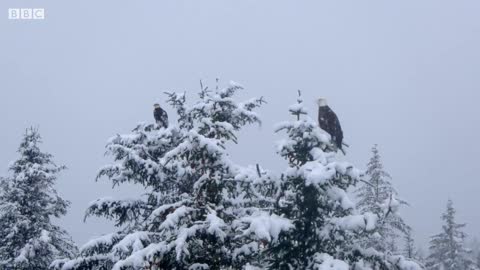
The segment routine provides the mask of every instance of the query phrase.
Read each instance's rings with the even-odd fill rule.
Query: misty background
[[[96,236],[112,231],[112,223],[94,217],[83,222],[84,212],[89,202],[104,196],[127,197],[142,193],[138,187],[128,186],[113,190],[106,179],[94,182],[98,169],[112,160],[103,154],[107,139],[119,133],[129,132],[138,122],[152,122],[153,102],[160,102],[174,120],[174,111],[166,105],[164,91],[187,91],[191,102],[195,100],[200,79],[215,88],[215,78],[220,78],[220,87],[233,80],[246,87],[241,97],[264,96],[268,103],[259,111],[263,120],[262,126],[251,126],[241,133],[239,145],[232,147],[233,160],[243,165],[259,163],[264,167],[278,172],[286,168],[286,163],[276,155],[274,142],[282,136],[274,134],[275,123],[291,118],[286,107],[294,102],[299,88],[313,118],[317,112],[314,100],[320,96],[327,97],[331,106],[339,116],[349,148],[345,159],[364,169],[374,144],[379,144],[385,168],[393,177],[393,183],[400,195],[412,205],[402,209],[401,214],[413,228],[417,240],[425,249],[429,236],[440,232],[440,217],[450,197],[455,203],[458,221],[467,223],[466,231],[471,237],[480,236],[478,157],[480,153],[479,139],[480,31],[480,1],[353,1],[282,1],[278,0],[202,1],[169,0],[165,1],[26,1],[4,0],[0,4],[0,175],[6,175],[9,162],[18,157],[16,151],[26,127],[38,126],[44,142],[42,149],[53,154],[57,163],[70,168],[62,174],[57,185],[60,194],[72,202],[68,215],[60,221],[79,245]],[[46,21],[8,20],[7,9],[24,7],[45,8]]]

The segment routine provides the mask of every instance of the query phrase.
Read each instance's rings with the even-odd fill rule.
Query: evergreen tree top
[[[431,237],[429,251],[430,249],[430,254],[427,259],[427,266],[433,269],[443,269],[447,270],[466,269],[476,269],[472,260],[469,256],[469,251],[465,247],[466,233],[461,230],[467,225],[458,223],[455,220],[456,211],[453,206],[453,202],[449,199],[447,202],[446,210],[441,217],[444,222],[442,226],[442,232]]]
[[[400,235],[398,234],[408,234],[410,229],[398,212],[401,205],[409,205],[405,201],[398,198],[398,193],[391,182],[391,177],[389,173],[385,171],[378,146],[376,144],[371,148],[372,155],[367,164],[367,168],[365,174],[364,180],[355,191],[358,199],[357,207],[362,212],[371,212],[378,216],[379,220],[378,224],[377,237],[368,237],[362,240],[362,246],[372,246],[381,251],[385,251],[396,252],[396,242]]]
[[[56,166],[52,159],[52,155],[48,153],[40,151],[40,145],[42,141],[40,134],[36,128],[31,127],[26,130],[19,147],[17,151],[21,156],[10,165],[9,170],[16,174],[22,172],[34,170],[42,170],[46,173],[55,173],[60,171],[66,168],[65,166]]]
[[[372,147],[371,152],[372,150],[372,156],[369,161],[367,165],[367,169],[366,174],[371,175],[375,177],[391,179],[391,178],[390,174],[385,171],[384,170],[383,164],[381,161],[381,157],[379,149],[377,144],[376,144]],[[373,175],[376,174],[378,175]]]
[[[264,201],[252,187],[257,179],[268,177],[256,176],[257,172],[263,176],[261,168],[244,168],[234,163],[227,152],[228,142],[238,142],[236,132],[247,124],[260,123],[260,117],[253,111],[264,103],[263,98],[255,98],[242,102],[236,101],[235,94],[244,87],[232,82],[227,87],[210,89],[201,83],[199,99],[192,103],[187,103],[186,93],[167,92],[168,102],[178,113],[178,122],[165,128],[154,124],[140,124],[129,134],[117,135],[108,141],[106,152],[114,158],[114,162],[101,168],[97,178],[105,176],[116,185],[127,182],[142,185],[145,189],[144,196],[132,199],[101,198],[90,203],[85,216],[98,216],[113,220],[119,228],[117,232],[92,240],[83,247],[77,259],[58,263],[58,269],[158,269],[225,269],[235,264],[240,264],[252,243],[244,243],[239,237],[244,234],[253,234],[276,240],[274,223],[267,236],[257,228],[263,224],[258,220],[267,220],[266,216],[259,214],[254,201]]]
[[[357,213],[355,202],[349,199],[348,189],[354,186],[361,178],[361,172],[348,162],[339,161],[329,136],[309,117],[300,92],[296,103],[288,107],[290,114],[295,118],[291,121],[283,122],[278,125],[276,131],[285,133],[286,137],[278,142],[278,153],[288,161],[288,167],[281,176],[278,196],[272,211],[277,215],[289,220],[294,226],[288,230],[283,230],[278,237],[278,241],[270,242],[263,255],[269,263],[267,269],[404,269],[420,269],[416,263],[407,260],[401,256],[393,256],[375,250],[359,247],[356,240],[363,235],[373,235],[377,230],[378,216],[371,212]]]
[[[4,202],[20,202],[23,196],[24,203],[16,205],[26,211],[31,207],[30,211],[46,214],[45,219],[50,215],[57,217],[66,214],[66,209],[70,203],[60,197],[54,187],[58,173],[66,168],[65,166],[57,166],[52,160],[52,155],[40,150],[41,137],[37,129],[33,128],[28,128],[25,133],[18,149],[20,156],[10,165],[9,170],[13,173],[11,177],[7,177],[3,182],[4,192],[2,196]]]
[[[283,131],[288,136],[284,139],[277,142],[277,149],[278,153],[287,160],[292,167],[300,167],[311,161],[321,161],[324,163],[331,161],[335,158],[335,154],[329,136],[319,128],[317,123],[307,115],[307,109],[304,105],[300,90],[298,94],[297,102],[289,107],[290,114],[294,116],[294,121],[285,121],[276,125],[276,133]]]
[[[55,189],[55,183],[59,172],[66,167],[53,164],[51,155],[40,150],[41,137],[37,129],[31,128],[26,130],[18,150],[20,157],[11,164],[9,168],[12,174],[1,181],[2,192],[0,196],[0,246],[0,265],[6,269],[37,269],[41,270],[47,269],[54,259],[72,257],[76,252],[76,247],[66,231],[50,222],[53,217],[59,217],[66,214],[69,202],[60,197]]]

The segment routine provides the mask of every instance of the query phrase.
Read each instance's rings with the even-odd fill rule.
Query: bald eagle
[[[319,107],[318,116],[318,120],[320,128],[327,132],[331,136],[331,140],[334,145],[338,149],[345,153],[342,147],[344,145],[343,140],[343,132],[338,118],[334,111],[327,105],[327,100],[324,98],[319,98],[317,101]]]
[[[160,127],[167,128],[168,126],[168,116],[165,110],[162,109],[158,103],[155,103],[154,105],[154,109],[153,113],[156,124]]]

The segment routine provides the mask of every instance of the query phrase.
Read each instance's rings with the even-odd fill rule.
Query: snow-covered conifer
[[[146,194],[140,198],[125,200],[106,198],[96,200],[88,207],[87,216],[102,216],[114,220],[119,227],[118,231],[93,240],[83,246],[79,258],[58,264],[58,269],[189,269],[193,270],[238,268],[248,263],[244,261],[259,249],[256,245],[235,236],[247,233],[256,220],[251,221],[252,216],[259,213],[256,200],[260,206],[262,198],[253,199],[260,190],[254,189],[255,181],[268,178],[261,168],[242,168],[231,161],[226,150],[229,142],[237,142],[236,132],[247,124],[260,122],[258,115],[252,111],[263,103],[263,99],[252,99],[243,103],[236,102],[233,95],[243,87],[232,82],[227,88],[211,90],[202,86],[198,102],[188,107],[185,94],[168,93],[168,102],[177,110],[178,124],[163,128],[153,125],[140,125],[131,134],[115,136],[107,145],[107,153],[113,156],[115,162],[101,169],[98,177],[107,176],[115,185],[127,182],[139,184],[145,188]]]
[[[473,262],[475,262],[476,266],[480,269],[480,242],[477,237],[475,237],[466,243],[468,244],[466,245],[470,254],[470,257]]]
[[[347,194],[347,189],[355,185],[361,176],[361,172],[349,163],[338,161],[329,135],[318,127],[317,123],[308,116],[299,92],[298,102],[289,108],[290,113],[295,117],[294,121],[282,123],[278,126],[277,131],[286,133],[287,137],[278,143],[278,153],[288,161],[288,169],[281,175],[279,195],[274,206],[273,214],[290,221],[293,225],[287,230],[280,231],[276,239],[265,244],[263,255],[265,263],[261,266],[271,269],[421,269],[416,263],[407,260],[400,256],[391,256],[372,249],[365,249],[355,244],[357,239],[363,234],[372,234],[376,232],[377,215],[370,213],[357,213],[355,204]]]
[[[412,230],[410,229],[405,233],[404,238],[404,245],[405,243],[404,251],[404,255],[408,258],[414,258],[416,252],[415,249],[415,243],[412,234]]]
[[[468,257],[468,251],[465,247],[466,234],[462,231],[466,224],[460,224],[455,221],[456,210],[454,209],[452,200],[448,200],[446,212],[442,216],[442,220],[444,221],[444,225],[442,225],[442,232],[431,237],[429,249],[430,253],[427,259],[427,268],[433,270],[454,270],[463,269],[467,270],[472,269],[477,269],[474,262]]]
[[[60,258],[69,258],[75,256],[77,249],[67,232],[51,222],[53,218],[58,218],[66,214],[69,202],[61,198],[55,189],[55,183],[59,173],[66,167],[54,165],[51,155],[40,150],[41,137],[36,129],[31,128],[26,131],[18,150],[20,157],[10,165],[9,170],[12,174],[1,180],[0,209],[0,269],[31,270],[38,270],[47,269],[54,260]]]
[[[377,230],[378,234],[368,235],[365,239],[361,239],[362,246],[367,247],[373,247],[379,251],[388,251],[394,253],[397,251],[397,240],[400,235],[405,235],[410,229],[401,216],[395,211],[389,211],[393,205],[396,208],[401,205],[406,205],[406,202],[398,199],[398,193],[390,182],[391,176],[384,170],[377,144],[372,149],[372,156],[367,165],[366,176],[366,181],[359,183],[359,187],[356,191],[358,199],[357,207],[362,212],[371,212],[378,216]],[[396,201],[396,206],[390,203]]]

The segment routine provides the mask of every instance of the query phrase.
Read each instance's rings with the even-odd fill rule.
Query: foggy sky
[[[233,159],[243,165],[258,163],[267,168],[279,172],[287,167],[275,153],[274,141],[282,137],[274,134],[274,124],[289,119],[287,106],[295,102],[297,89],[301,89],[311,113],[316,114],[314,99],[320,96],[327,97],[331,106],[338,114],[345,132],[345,139],[350,146],[346,160],[364,169],[373,144],[379,144],[384,164],[401,196],[411,203],[400,212],[412,226],[417,239],[425,248],[429,236],[440,231],[440,215],[444,211],[447,199],[451,198],[458,211],[458,221],[467,223],[467,232],[472,236],[480,235],[479,195],[480,183],[478,175],[480,147],[476,141],[480,137],[479,118],[480,22],[478,1],[354,1],[282,1],[278,0],[158,1],[53,1],[23,1],[5,0],[0,2],[0,175],[6,175],[8,163],[18,157],[16,150],[26,126],[39,126],[44,142],[42,149],[53,154],[56,162],[70,168],[61,175],[57,186],[61,195],[72,202],[68,215],[60,222],[80,245],[93,237],[112,231],[112,225],[103,219],[89,219],[83,224],[84,212],[89,202],[103,196],[129,197],[142,191],[130,185],[114,191],[106,180],[95,182],[95,176],[101,166],[111,161],[104,153],[106,140],[115,134],[128,132],[139,122],[152,120],[152,104],[157,101],[165,105],[163,91],[187,91],[191,100],[196,96],[200,79],[211,85],[220,77],[220,84],[233,80],[246,86],[240,97],[264,96],[268,102],[260,111],[264,125],[250,127],[241,133],[239,146],[232,147]],[[47,19],[43,21],[7,21],[7,8],[44,6]],[[167,108],[172,118],[175,111]]]

